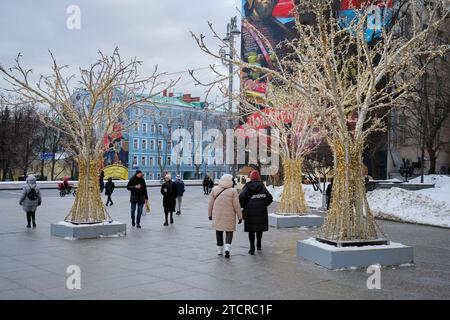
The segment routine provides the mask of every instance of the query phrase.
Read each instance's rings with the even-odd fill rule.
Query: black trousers
[[[112,202],[111,196],[109,193],[107,196],[107,200],[106,205],[110,205],[109,204],[113,205],[113,200]]]
[[[168,222],[169,212],[170,214],[170,220],[173,221],[173,211],[170,211],[166,209],[164,209],[165,217],[165,222],[168,223]]]
[[[31,211],[27,212],[26,213],[27,217],[27,221],[28,225],[30,225],[32,221],[34,225],[35,223],[35,212]]]
[[[263,233],[261,232],[249,232],[250,249],[255,250],[255,235],[256,237],[256,245],[258,249],[261,249],[262,239]]]
[[[216,231],[217,246],[221,247],[224,245],[224,241],[223,237],[224,231]],[[233,232],[226,232],[226,236],[225,243],[227,244],[231,244],[233,239]]]

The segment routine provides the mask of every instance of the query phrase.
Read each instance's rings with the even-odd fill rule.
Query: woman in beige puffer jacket
[[[214,187],[209,197],[208,214],[213,223],[213,227],[216,231],[217,245],[218,255],[223,255],[223,245],[224,247],[223,233],[226,232],[225,251],[225,257],[229,258],[233,233],[236,229],[236,220],[239,219],[239,225],[242,221],[242,213],[239,201],[239,196],[233,184],[233,177],[227,173],[221,177],[218,186]]]

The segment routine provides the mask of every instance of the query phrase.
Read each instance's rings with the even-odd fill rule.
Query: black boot
[[[173,224],[174,223],[173,216],[173,212],[171,212],[170,215],[170,223]]]
[[[132,227],[135,227],[136,225],[134,220],[132,220]]]

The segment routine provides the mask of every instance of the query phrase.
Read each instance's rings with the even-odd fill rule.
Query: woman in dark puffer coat
[[[261,249],[263,232],[268,231],[268,206],[272,203],[273,198],[262,182],[258,171],[255,170],[250,173],[250,180],[244,187],[239,196],[240,203],[244,213],[244,231],[249,233],[250,249],[249,254],[254,255],[255,251],[255,235],[256,237],[256,247],[259,252]]]

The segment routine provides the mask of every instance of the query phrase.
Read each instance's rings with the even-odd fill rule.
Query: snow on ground
[[[303,188],[305,195],[305,199],[308,205],[309,206],[315,208],[320,208],[322,205],[322,194],[318,191],[314,191],[314,190],[312,185],[307,185],[303,184]],[[272,194],[273,198],[274,201],[279,202],[280,202],[282,193],[284,188],[284,186],[276,187],[270,186],[266,189]]]
[[[450,177],[443,175],[426,175],[424,181],[426,183],[431,183],[435,184],[435,188],[415,191],[404,190],[399,188],[385,189],[379,189],[368,193],[368,197],[371,208],[376,216],[389,218],[409,222],[438,226],[450,227]],[[410,180],[410,183],[420,183],[420,177]]]
[[[368,193],[368,198],[370,206],[374,214],[380,218],[385,218],[414,223],[437,226],[450,227],[450,176],[440,175],[427,175],[425,178],[425,183],[431,183],[435,184],[435,188],[415,191],[404,190],[396,187],[389,189],[379,189]],[[307,204],[311,207],[317,208],[321,207],[322,201],[322,196],[320,192],[314,191],[312,185],[303,185]],[[280,202],[283,186],[275,188],[271,186],[267,188],[272,194],[275,201]],[[410,183],[420,183],[420,176],[419,178],[412,179]]]

